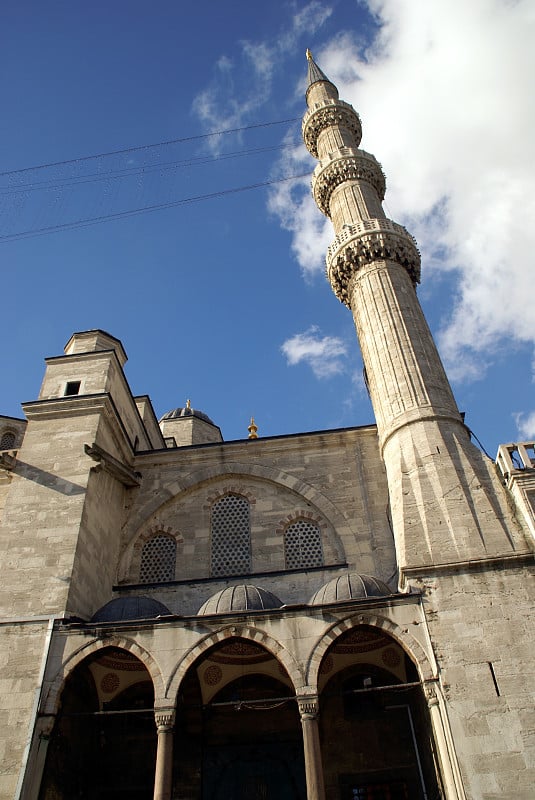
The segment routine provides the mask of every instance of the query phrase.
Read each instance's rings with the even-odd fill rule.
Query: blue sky
[[[0,39],[1,120],[0,253],[2,268],[2,413],[20,417],[20,403],[37,397],[46,356],[59,354],[73,331],[101,327],[121,339],[129,356],[126,373],[135,394],[150,394],[158,416],[187,400],[211,416],[227,440],[244,437],[252,414],[263,436],[372,423],[373,413],[361,381],[362,367],[351,315],[335,298],[324,276],[323,255],[333,233],[310,199],[307,177],[252,190],[244,187],[311,172],[315,164],[300,145],[300,119],[305,109],[306,46],[363,118],[363,148],[375,154],[387,175],[386,212],[416,235],[422,252],[423,278],[418,292],[468,423],[493,457],[498,443],[535,437],[533,382],[535,319],[533,312],[535,184],[534,103],[531,90],[535,13],[531,2],[496,0],[396,0],[283,2],[135,2],[3,0]],[[139,208],[169,204],[167,208],[80,227],[70,225]],[[238,128],[246,130],[198,139],[204,134]],[[21,172],[25,168],[65,161],[72,163]],[[32,235],[44,228],[60,228],[45,235]]]

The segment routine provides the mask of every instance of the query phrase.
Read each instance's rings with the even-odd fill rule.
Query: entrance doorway
[[[178,697],[175,742],[175,796],[197,796],[204,800],[306,800],[302,731],[295,696],[289,677],[276,659],[262,647],[252,642],[236,638],[215,646],[191,668],[184,680]]]
[[[441,797],[436,770],[428,711],[415,667],[402,649],[391,637],[379,630],[364,625],[349,631],[334,642],[322,661],[320,669],[320,725],[323,765],[327,797],[342,800],[436,800]]]
[[[104,648],[86,659],[76,667],[66,681],[61,697],[61,705],[48,749],[39,800],[127,800],[153,800],[156,748],[156,730],[154,718],[154,692],[150,675],[141,661],[129,652],[118,648]]]

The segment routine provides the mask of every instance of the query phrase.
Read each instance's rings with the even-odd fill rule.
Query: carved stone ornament
[[[162,730],[164,731],[173,729],[175,718],[175,708],[166,708],[164,709],[155,709],[154,713],[156,726],[159,731]]]
[[[350,281],[360,268],[376,261],[393,261],[405,267],[415,286],[419,282],[421,261],[419,252],[415,241],[405,228],[389,220],[375,219],[354,225],[347,225],[329,248],[327,254],[327,275],[335,294],[346,306],[350,307],[348,288]]]
[[[302,719],[309,719],[316,718],[319,710],[317,697],[304,697],[302,698],[298,698],[298,706],[300,715]]]
[[[335,101],[327,101],[318,107],[308,111],[303,118],[302,128],[304,143],[311,155],[318,159],[317,143],[320,133],[328,127],[342,127],[350,131],[354,138],[354,146],[358,147],[362,137],[362,131],[360,119],[358,115],[350,104],[339,100]]]
[[[438,698],[435,686],[431,683],[427,682],[424,689],[427,702],[429,706],[438,705]]]
[[[380,201],[384,199],[386,184],[385,178],[380,165],[374,157],[364,151],[354,151],[354,156],[336,158],[324,165],[320,163],[315,171],[313,179],[313,195],[316,203],[323,214],[330,217],[330,199],[333,192],[340,185],[348,181],[364,180],[372,185],[378,194]]]

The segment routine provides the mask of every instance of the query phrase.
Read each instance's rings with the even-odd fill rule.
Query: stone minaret
[[[320,161],[313,174],[312,189],[317,206],[333,222],[335,238],[327,252],[327,276],[336,295],[352,312],[360,344],[371,398],[376,417],[380,446],[388,477],[392,520],[402,581],[426,565],[449,564],[511,553],[519,534],[519,548],[524,550],[523,538],[508,506],[507,499],[491,465],[471,442],[415,291],[420,277],[420,256],[414,240],[405,228],[386,218],[382,205],[386,182],[380,165],[373,156],[359,148],[361,133],[360,117],[350,105],[340,100],[337,89],[318,67],[307,50],[308,66],[307,106],[302,128],[306,148]]]

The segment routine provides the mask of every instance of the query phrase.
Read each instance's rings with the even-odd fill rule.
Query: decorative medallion
[[[222,671],[220,667],[216,665],[210,665],[206,670],[203,677],[204,683],[209,686],[213,686],[217,684],[221,681],[222,677]]]
[[[383,652],[381,657],[383,662],[386,666],[391,668],[398,667],[401,662],[401,656],[399,652],[395,648],[391,647],[387,647]]]
[[[120,680],[117,674],[109,672],[103,676],[100,682],[100,688],[103,693],[110,694],[114,693],[118,688],[120,684]]]

